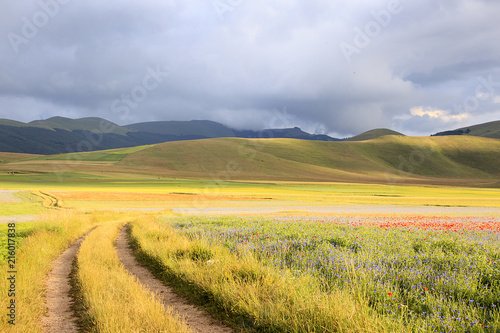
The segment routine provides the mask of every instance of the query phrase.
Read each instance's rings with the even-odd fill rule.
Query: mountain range
[[[45,155],[132,147],[172,141],[184,141],[188,140],[231,137],[236,138],[282,138],[318,141],[342,141],[346,139],[333,138],[327,135],[310,134],[297,127],[282,129],[266,129],[261,131],[243,130],[232,129],[222,124],[216,122],[203,120],[181,121],[159,121],[138,123],[122,126],[101,118],[89,118],[73,119],[61,117],[53,117],[45,120],[38,120],[26,123],[5,119],[0,119],[0,152],[39,154]],[[500,138],[500,121],[497,121],[444,132],[436,133],[435,136],[454,135],[468,135],[495,138]],[[347,139],[349,141],[364,141],[388,135],[395,135],[404,136],[404,134],[388,129],[374,129]]]
[[[288,129],[267,129],[262,131],[240,130],[232,129],[216,122],[203,120],[181,121],[165,121],[147,122],[121,126],[101,118],[90,118],[72,119],[61,117],[55,117],[45,120],[39,120],[26,123],[5,119],[0,119],[0,151],[7,152],[38,154],[54,154],[131,147],[171,141],[178,141],[225,137],[254,138],[289,138],[326,141],[339,141],[326,135],[317,135],[306,133],[297,127]]]

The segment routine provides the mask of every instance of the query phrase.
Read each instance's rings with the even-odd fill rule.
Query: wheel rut
[[[131,274],[135,276],[142,285],[156,294],[162,301],[166,309],[171,308],[173,312],[180,316],[193,331],[200,333],[228,333],[235,332],[231,328],[213,319],[210,315],[191,304],[185,299],[177,295],[171,287],[166,286],[147,269],[137,262],[128,243],[126,232],[127,225],[120,232],[116,244],[117,253],[121,261],[125,267]]]
[[[44,333],[75,333],[80,331],[76,322],[77,318],[72,308],[74,301],[70,294],[71,287],[70,282],[70,277],[73,261],[83,241],[92,230],[76,241],[59,256],[52,264],[52,269],[48,275],[46,283],[46,305],[48,309],[47,315],[41,318]]]

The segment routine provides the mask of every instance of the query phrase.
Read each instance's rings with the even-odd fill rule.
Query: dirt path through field
[[[147,288],[157,294],[162,300],[165,308],[170,307],[180,316],[193,331],[200,333],[224,333],[235,332],[230,328],[215,321],[210,315],[203,311],[188,303],[188,301],[174,293],[172,289],[166,286],[150,272],[136,261],[127,240],[126,231],[126,226],[120,232],[116,245],[118,255],[124,266],[131,274],[135,275],[140,282]]]
[[[48,276],[46,284],[46,305],[48,308],[48,312],[46,316],[42,318],[42,323],[45,333],[71,333],[79,331],[76,322],[76,318],[71,308],[73,301],[69,294],[71,288],[70,283],[70,275],[72,267],[72,263],[79,249],[81,244],[89,232],[74,243],[67,249],[54,261],[52,269]]]

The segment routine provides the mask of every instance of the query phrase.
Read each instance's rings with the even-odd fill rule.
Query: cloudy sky
[[[209,119],[237,128],[254,129],[300,126],[306,131],[344,137],[377,127],[387,127],[411,135],[428,135],[435,132],[500,119],[500,0],[350,0],[124,0],[116,1],[78,0],[3,0],[0,5],[0,117],[26,122],[58,115],[73,118],[99,116],[124,125],[141,121]]]

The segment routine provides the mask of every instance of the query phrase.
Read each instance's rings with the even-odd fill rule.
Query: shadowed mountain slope
[[[289,138],[331,141],[335,139],[325,135],[315,135],[304,132],[298,128],[286,129],[270,129],[262,131],[240,131],[231,129],[221,124],[210,121],[164,121],[141,123],[126,126],[121,126],[101,118],[90,118],[72,119],[61,117],[54,117],[46,120],[39,120],[25,123],[4,119],[0,119],[0,151],[7,152],[41,154],[52,154],[72,152],[91,151],[130,147],[165,142],[224,137],[273,138]]]

